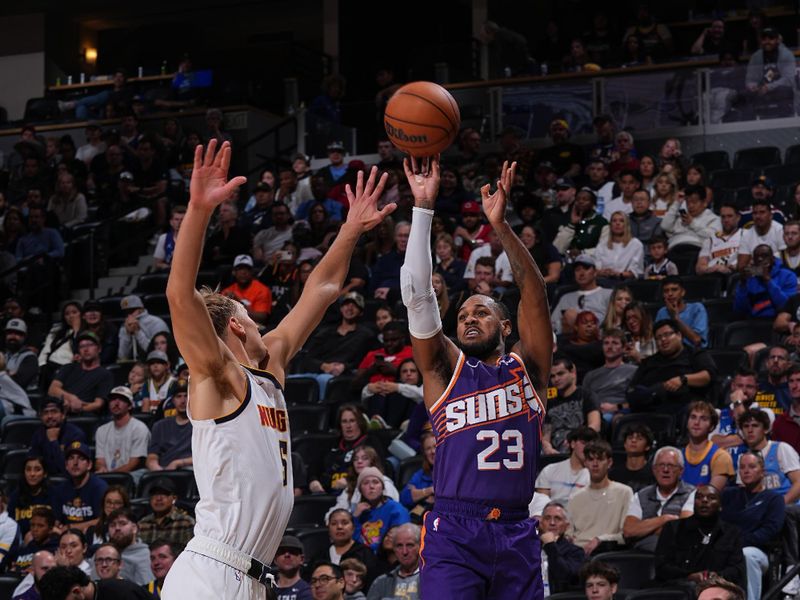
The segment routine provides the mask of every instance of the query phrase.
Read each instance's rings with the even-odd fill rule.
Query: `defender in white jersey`
[[[297,304],[277,327],[261,338],[257,326],[241,303],[216,293],[196,291],[195,286],[205,232],[214,210],[247,180],[240,176],[227,181],[231,148],[226,141],[218,153],[213,139],[204,155],[202,146],[196,148],[188,208],[175,249],[167,291],[176,342],[190,370],[188,413],[193,425],[192,443],[195,477],[201,498],[196,507],[195,536],[170,570],[160,596],[165,600],[263,599],[271,596],[272,577],[268,569],[282,537],[293,506],[290,436],[286,406],[282,390],[286,366],[321,320],[327,307],[338,298],[357,239],[395,209],[391,204],[379,212],[376,207],[387,177],[378,178],[374,168],[365,184],[363,173],[359,173],[355,191],[348,186],[349,213],[334,242],[312,273]]]

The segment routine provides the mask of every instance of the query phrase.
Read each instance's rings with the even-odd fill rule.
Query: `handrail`
[[[548,83],[566,80],[589,80],[601,77],[630,75],[631,74],[654,73],[687,69],[693,69],[718,65],[718,60],[706,59],[693,60],[689,60],[649,65],[642,65],[624,68],[609,68],[596,71],[587,71],[549,74],[545,75],[506,78],[444,84],[446,89],[457,90],[504,86],[511,84]],[[795,57],[800,57],[800,49],[792,51]]]
[[[782,588],[790,582],[796,575],[800,574],[800,563],[790,568],[779,581],[772,586],[766,593],[762,593],[761,600],[771,600],[783,595],[782,592]]]

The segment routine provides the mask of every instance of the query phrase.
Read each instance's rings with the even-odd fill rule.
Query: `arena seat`
[[[631,591],[626,596],[626,600],[692,600],[692,597],[685,591],[678,588],[653,588]]]
[[[708,321],[713,324],[720,323],[726,324],[733,320],[733,304],[731,298],[707,298],[702,301],[708,316]]]
[[[212,290],[216,288],[219,283],[219,278],[216,271],[212,270],[205,271],[199,271],[196,280],[196,288],[200,289],[200,288],[204,286],[208,287]]]
[[[699,164],[703,166],[707,173],[720,170],[726,170],[730,169],[730,160],[728,152],[724,150],[719,150],[715,151],[709,151],[697,153],[691,156],[691,164]]]
[[[334,433],[308,433],[292,436],[292,451],[298,453],[303,459],[308,469],[309,473],[317,473],[321,472],[324,457],[338,442],[339,436]]]
[[[727,324],[724,331],[722,343],[724,347],[742,347],[753,343],[760,342],[770,345],[773,341],[773,327],[771,319],[761,320],[750,319],[748,320],[735,321]]]
[[[570,591],[566,592],[563,592],[547,596],[548,600],[585,600],[586,596],[585,592],[579,591]],[[617,600],[620,598],[619,593],[614,595]]]
[[[25,462],[28,457],[28,448],[19,448],[17,449],[12,449],[6,452],[3,458],[3,464],[2,477],[8,480],[13,480],[18,481],[22,476]]]
[[[294,506],[287,527],[298,529],[321,527],[325,525],[324,520],[328,510],[336,503],[336,495],[311,495],[296,497],[294,500]]]
[[[306,432],[324,432],[328,430],[328,407],[321,405],[296,405],[287,407],[290,429],[293,433]]]
[[[110,486],[116,485],[125,489],[129,497],[133,497],[135,494],[136,484],[131,474],[124,472],[107,472],[105,473],[98,473],[96,476],[106,482]]]
[[[319,386],[316,379],[312,377],[287,377],[284,386],[284,396],[288,404],[319,404]]]
[[[16,444],[27,447],[30,446],[31,438],[33,434],[41,425],[41,421],[37,418],[27,418],[8,421],[2,426],[2,434],[0,434],[0,443],[5,444]]]
[[[748,356],[746,352],[742,350],[725,348],[721,348],[708,349],[709,354],[713,359],[717,367],[720,376],[733,376],[739,368],[747,365]]]
[[[681,278],[682,285],[686,291],[684,300],[688,302],[694,302],[709,299],[720,298],[722,291],[722,281],[719,277],[696,276],[686,276]]]
[[[798,180],[798,165],[794,164],[786,164],[784,165],[777,165],[765,168],[763,172],[765,176],[772,180],[772,183],[776,186],[785,186],[795,184]]]
[[[319,527],[310,529],[303,529],[297,532],[296,536],[302,543],[304,547],[304,553],[307,560],[311,560],[313,557],[323,554],[329,547],[331,543],[327,527]]]
[[[728,169],[730,170],[713,171],[709,177],[709,185],[715,188],[732,189],[736,189],[750,186],[752,182],[753,176],[752,170],[746,170]]]
[[[123,297],[116,295],[114,296],[108,296],[97,299],[101,306],[103,315],[106,319],[113,318],[124,318],[125,316],[121,308],[120,303]]]
[[[5,573],[0,576],[0,598],[12,598],[14,590],[15,590],[22,580],[24,575],[11,573]]]
[[[772,166],[781,164],[781,156],[780,149],[774,146],[761,146],[759,147],[747,148],[739,150],[734,154],[733,169],[744,169],[757,170]]]
[[[139,294],[161,294],[166,292],[167,283],[169,275],[168,273],[148,273],[140,275],[133,293]]]
[[[67,417],[66,421],[76,426],[82,430],[86,436],[86,440],[89,445],[93,444],[96,430],[100,423],[99,418],[92,415],[83,415],[81,416]]]
[[[674,441],[676,424],[674,416],[669,414],[655,413],[633,413],[623,415],[613,421],[612,428],[612,447],[616,449],[622,449],[624,444],[624,438],[627,427],[634,423],[642,423],[648,426],[653,433],[658,446],[669,445]]]
[[[641,590],[651,583],[655,575],[654,555],[650,553],[629,551],[613,551],[599,554],[593,558],[616,568],[620,574],[619,587],[631,590]]]
[[[169,471],[162,471],[148,472],[144,473],[138,483],[136,494],[136,498],[148,498],[150,489],[155,482],[160,478],[167,478],[174,483],[178,497],[184,499],[189,499],[197,495],[194,475],[193,471],[183,470],[171,470]]]
[[[166,295],[165,293],[154,293],[142,296],[142,301],[145,307],[150,314],[155,315],[169,314],[169,307]]]
[[[624,285],[629,288],[634,299],[642,303],[657,302],[661,300],[661,281],[655,280],[641,279],[643,280],[636,280],[626,281]]]
[[[398,490],[402,490],[408,482],[413,474],[421,468],[423,463],[423,457],[418,455],[411,457],[402,460],[396,476],[395,481]]]
[[[788,146],[785,152],[784,165],[794,164],[795,165],[800,164],[800,144]]]

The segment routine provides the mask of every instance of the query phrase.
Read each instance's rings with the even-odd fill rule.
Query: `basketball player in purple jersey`
[[[401,276],[401,288],[408,315],[414,358],[424,377],[424,398],[438,446],[434,474],[435,504],[425,517],[421,549],[421,591],[423,600],[539,600],[544,596],[541,575],[541,547],[536,531],[536,521],[529,518],[528,507],[533,495],[544,408],[545,388],[549,377],[553,338],[544,281],[533,259],[505,219],[507,194],[512,184],[517,163],[505,163],[495,193],[489,194],[489,184],[481,188],[483,211],[506,251],[520,294],[517,323],[520,340],[507,355],[504,341],[513,329],[507,308],[487,295],[473,295],[460,307],[457,317],[457,344],[444,336],[431,281],[430,231],[439,184],[439,157],[424,161],[420,173],[414,158],[403,163],[415,200],[411,231]]]

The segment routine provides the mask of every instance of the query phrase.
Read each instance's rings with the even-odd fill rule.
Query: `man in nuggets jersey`
[[[508,257],[521,296],[518,312],[519,341],[507,355],[504,342],[513,330],[507,307],[484,294],[469,297],[457,312],[457,344],[444,336],[431,281],[430,231],[439,182],[439,157],[427,160],[418,174],[415,159],[405,160],[405,171],[415,199],[411,232],[401,276],[402,296],[407,307],[415,361],[425,377],[424,398],[436,439],[435,498],[434,509],[425,515],[421,551],[421,590],[423,599],[449,600],[506,599],[538,600],[543,597],[540,560],[541,548],[536,531],[536,521],[528,518],[528,507],[533,495],[544,409],[543,400],[551,363],[553,338],[544,281],[531,256],[505,219],[507,193],[513,182],[516,164],[504,164],[496,193],[490,195],[488,184],[481,190],[484,214],[499,238]]]
[[[320,322],[327,308],[339,295],[354,247],[361,234],[378,224],[392,209],[376,210],[387,175],[378,181],[374,167],[367,182],[361,172],[354,193],[348,185],[349,213],[332,246],[311,274],[299,301],[279,325],[263,337],[242,304],[220,294],[196,291],[195,285],[206,229],[216,207],[224,202],[245,180],[244,176],[227,181],[231,150],[226,141],[217,154],[215,140],[211,140],[204,157],[201,145],[196,148],[190,191],[190,201],[174,253],[167,292],[176,341],[190,371],[188,414],[193,424],[192,443],[195,476],[200,497],[196,510],[195,536],[171,568],[162,591],[163,600],[262,599],[271,595],[272,576],[268,567],[281,540],[293,506],[290,436],[282,388],[288,363]]]

